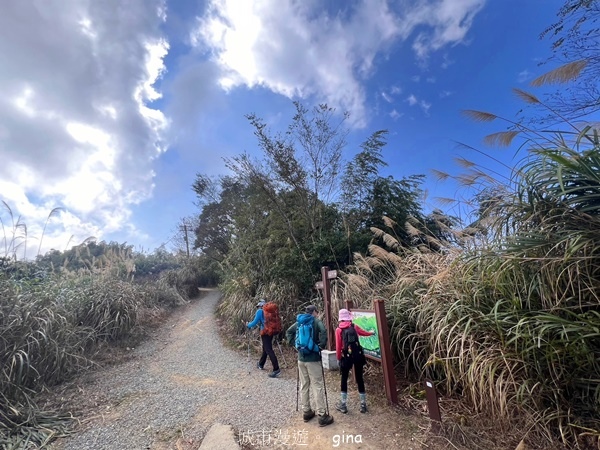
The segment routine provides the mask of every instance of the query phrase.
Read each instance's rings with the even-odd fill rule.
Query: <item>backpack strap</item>
[[[320,349],[318,344],[318,340],[319,332],[316,321],[314,317],[313,318],[312,316],[310,325],[312,328],[312,348],[308,349],[316,353],[320,353]]]

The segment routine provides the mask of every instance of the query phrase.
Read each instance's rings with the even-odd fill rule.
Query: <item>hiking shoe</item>
[[[339,402],[335,405],[336,410],[344,414],[347,414],[348,410],[347,406],[345,403]]]
[[[308,422],[309,421],[313,418],[315,417],[315,412],[312,410],[310,410],[306,412],[303,412],[303,418],[304,422]]]
[[[259,364],[261,363],[257,362],[257,368],[261,370],[264,370],[264,367]]]
[[[330,415],[326,414],[324,415],[320,415],[318,420],[320,428],[331,424],[334,422],[334,418]]]
[[[367,406],[365,403],[361,403],[360,408],[360,413],[366,413],[368,411]]]
[[[269,377],[274,378],[279,377],[279,376],[281,372],[279,369],[277,370],[275,370],[268,375]]]

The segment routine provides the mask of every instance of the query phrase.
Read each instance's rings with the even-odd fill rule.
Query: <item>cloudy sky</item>
[[[472,156],[456,149],[456,141],[479,147],[483,136],[491,130],[469,122],[459,112],[464,109],[485,109],[513,118],[522,106],[509,90],[513,87],[528,88],[527,82],[550,68],[538,64],[549,56],[550,42],[538,40],[539,33],[554,20],[561,0],[180,0],[21,0],[3,2],[0,26],[0,199],[12,210],[13,220],[27,224],[29,255],[37,253],[43,226],[53,208],[62,208],[49,221],[42,243],[42,252],[54,248],[62,250],[89,237],[132,244],[138,249],[153,249],[168,241],[180,219],[197,212],[191,187],[196,173],[225,174],[223,157],[256,150],[256,144],[244,114],[255,113],[275,129],[289,124],[294,100],[301,100],[308,106],[323,102],[350,113],[349,158],[363,139],[375,130],[389,129],[389,144],[384,153],[391,174],[398,178],[414,174],[428,175],[429,207],[436,207],[434,197],[453,195],[430,175],[432,169],[450,170],[457,155]],[[0,203],[4,231],[0,235],[0,245],[11,240],[13,227],[7,209]]]

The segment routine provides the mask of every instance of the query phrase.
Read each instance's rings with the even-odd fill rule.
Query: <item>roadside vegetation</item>
[[[197,257],[187,258],[174,255],[160,249],[150,254],[134,252],[132,248],[123,244],[88,241],[65,252],[52,251],[38,257],[35,261],[19,260],[17,256],[26,245],[25,225],[13,216],[9,206],[3,202],[2,228],[4,232],[1,240],[3,255],[0,262],[0,448],[11,449],[42,446],[70,429],[72,417],[66,411],[47,411],[38,406],[36,398],[39,393],[72,377],[82,370],[93,368],[97,354],[114,346],[125,345],[140,339],[172,309],[186,303],[198,294],[198,286],[209,285],[213,280],[204,279]]]

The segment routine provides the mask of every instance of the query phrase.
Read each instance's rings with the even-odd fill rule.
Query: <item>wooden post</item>
[[[332,327],[331,307],[330,296],[330,278],[329,269],[326,265],[321,268],[323,287],[324,308],[325,316],[325,321],[327,332],[327,350],[334,351],[335,339],[334,331]]]
[[[439,406],[438,398],[436,390],[434,385],[432,381],[426,379],[425,384],[426,396],[429,414],[430,418],[434,421],[432,427],[435,431],[439,431],[439,425],[442,421]]]
[[[374,308],[379,331],[380,341],[381,356],[386,394],[389,404],[397,404],[398,400],[397,398],[396,383],[394,371],[393,360],[391,352],[390,338],[385,309],[384,301],[380,299],[374,300]]]

